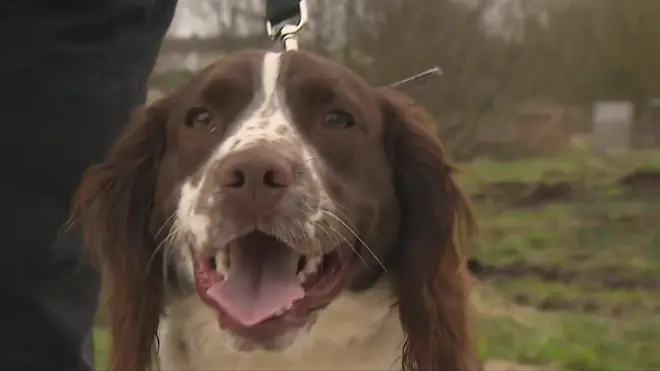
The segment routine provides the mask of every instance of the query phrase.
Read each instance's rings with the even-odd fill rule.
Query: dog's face
[[[256,348],[278,352],[290,347],[343,290],[367,290],[384,272],[391,279],[405,337],[402,358],[405,369],[466,371],[473,365],[474,357],[469,328],[468,291],[457,244],[460,230],[471,232],[472,219],[467,202],[452,179],[450,166],[440,143],[429,128],[436,124],[424,111],[402,95],[371,87],[347,68],[306,52],[278,53],[254,50],[236,53],[207,68],[173,94],[136,113],[126,132],[116,143],[105,162],[88,170],[74,202],[74,217],[87,217],[91,246],[103,256],[109,272],[111,326],[114,346],[110,364],[113,370],[142,369],[149,365],[160,316],[166,306],[165,279],[177,276],[173,287],[186,286],[217,314],[218,324],[234,349],[247,352]]]
[[[167,125],[167,145],[158,173],[153,221],[157,229],[171,219],[173,236],[167,242],[177,269],[194,284],[202,300],[217,312],[220,326],[234,338],[233,344],[243,350],[262,348],[277,350],[290,346],[299,330],[313,325],[315,316],[345,287],[361,279],[364,272],[380,271],[393,246],[399,225],[399,212],[383,140],[383,119],[377,99],[371,88],[349,71],[311,54],[249,52],[230,56],[206,71],[177,94],[180,98],[171,103]]]

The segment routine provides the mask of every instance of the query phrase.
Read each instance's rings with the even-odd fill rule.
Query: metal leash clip
[[[281,13],[289,16],[285,19],[266,19],[266,34],[274,41],[281,40],[285,50],[298,50],[299,46],[298,39],[298,34],[308,23],[309,17],[307,0],[300,0],[297,5],[295,11],[286,13]],[[268,0],[266,0],[267,10],[267,14],[269,13],[268,8],[269,5]],[[298,18],[297,23],[289,23],[297,18]],[[277,1],[272,1],[273,3],[277,3]]]

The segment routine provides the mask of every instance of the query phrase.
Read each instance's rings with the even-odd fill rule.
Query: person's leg
[[[79,231],[75,229],[63,235],[58,235],[67,219],[70,200],[83,172],[90,164],[100,161],[135,106],[143,101],[146,94],[146,81],[165,31],[172,17],[175,0],[102,1],[104,9],[83,5],[69,9],[42,9],[47,3],[26,1],[16,3],[16,8],[0,12],[0,46],[3,56],[0,60],[0,234],[0,298],[3,310],[0,316],[0,365],[5,369],[80,371],[93,369],[91,332],[99,294],[99,273],[90,265],[83,252]]]
[[[96,308],[99,283],[98,273],[85,264],[76,264],[73,259],[60,258],[52,260],[53,265],[43,269],[39,268],[25,267],[26,272],[20,276],[20,281],[4,282],[0,294],[3,298],[3,314],[0,318],[0,327],[2,331],[3,350],[0,355],[0,361],[8,369],[86,371],[94,369],[93,334],[91,330]],[[65,244],[70,244],[67,248],[80,246],[79,242],[66,237],[53,246],[54,252]]]
[[[132,106],[142,92],[126,84],[122,95],[104,91],[103,84],[94,92],[87,92],[86,83],[69,76],[71,90],[59,77],[47,84],[22,79],[22,86],[11,84],[23,92],[31,90],[29,97],[0,99],[0,152],[0,166],[3,176],[0,182],[0,234],[2,238],[0,249],[0,294],[3,299],[3,314],[0,318],[0,340],[4,345],[0,357],[0,364],[12,365],[11,369],[47,370],[57,365],[58,370],[92,370],[91,365],[85,365],[93,356],[84,353],[97,306],[99,290],[99,274],[89,263],[83,251],[79,229],[60,234],[68,216],[69,202],[79,178],[87,165],[102,158],[109,144],[126,121]],[[5,82],[15,82],[12,78],[6,77]],[[45,102],[60,101],[56,106]]]

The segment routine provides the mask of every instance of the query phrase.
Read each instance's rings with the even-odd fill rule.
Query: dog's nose
[[[222,162],[218,170],[218,180],[224,192],[229,198],[239,202],[244,207],[249,209],[251,206],[262,209],[271,206],[281,198],[293,181],[294,175],[293,166],[287,158],[274,151],[270,151],[258,148],[253,148],[228,155]]]

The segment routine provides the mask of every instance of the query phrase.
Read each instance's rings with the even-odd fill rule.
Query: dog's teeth
[[[318,255],[320,256],[308,257],[306,260],[306,264],[303,270],[307,275],[316,273],[322,261],[322,255]]]
[[[285,306],[279,309],[275,312],[274,312],[273,316],[279,316],[283,315],[292,308],[292,304]]]
[[[317,256],[307,256],[306,258],[305,265],[302,270],[298,273],[297,278],[300,283],[304,282],[311,276],[317,273],[318,269],[322,262],[322,254]]]
[[[313,224],[308,222],[309,223],[305,223],[304,227],[308,238],[313,239],[314,239],[316,233],[316,229],[315,229]]]
[[[229,269],[229,255],[227,250],[224,249],[219,251],[216,255],[216,265],[218,273],[219,273],[226,277],[228,273]]]

